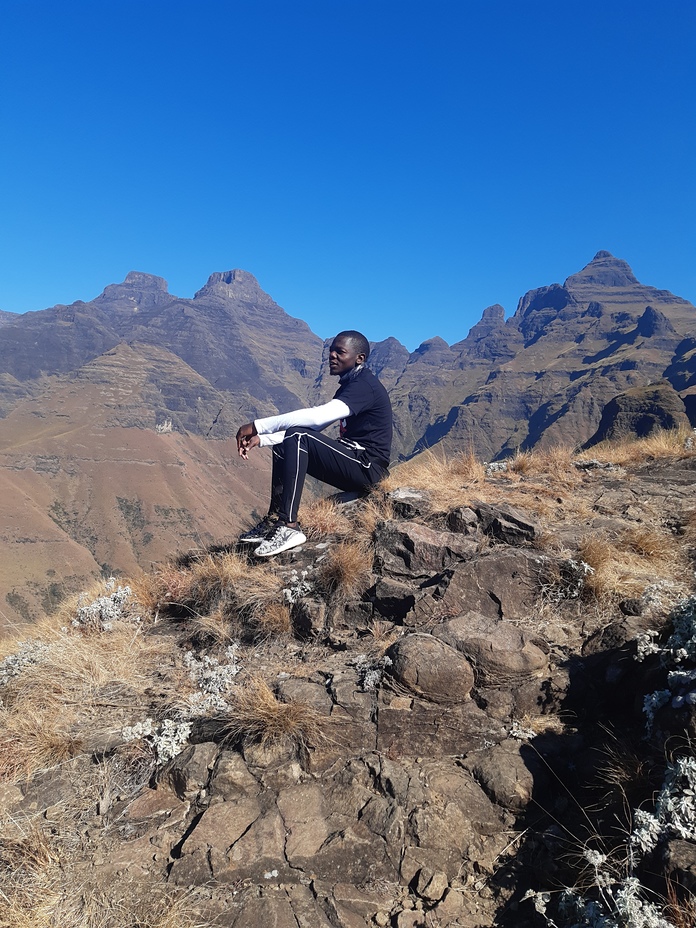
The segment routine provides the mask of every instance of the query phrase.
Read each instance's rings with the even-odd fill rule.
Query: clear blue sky
[[[604,248],[629,262],[640,280],[696,301],[696,4],[691,0],[478,0],[42,0],[0,0],[0,309],[21,312],[92,297],[133,269],[163,276],[176,296],[192,296],[212,272],[244,267],[290,314],[301,317],[323,338],[348,325],[377,340],[394,334],[411,349],[436,334],[452,343],[465,336],[487,305],[500,301],[510,315],[525,290],[563,280]]]

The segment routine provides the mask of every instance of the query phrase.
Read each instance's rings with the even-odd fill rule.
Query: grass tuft
[[[321,562],[317,570],[316,575],[320,585],[329,592],[347,597],[363,591],[369,584],[373,561],[372,549],[362,542],[345,541],[331,547],[325,560]]]
[[[299,746],[314,743],[321,737],[320,717],[314,709],[302,703],[292,701],[286,702],[278,699],[266,682],[259,675],[252,675],[238,685],[232,710],[226,716],[225,736],[231,741],[244,740],[259,742],[263,745],[274,744],[285,741],[293,741]]]

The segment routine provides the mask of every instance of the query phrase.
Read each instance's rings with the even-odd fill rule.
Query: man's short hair
[[[357,354],[364,354],[367,361],[370,353],[370,346],[366,337],[361,333],[355,330],[347,330],[339,333],[334,338],[343,338],[349,341],[353,346]]]

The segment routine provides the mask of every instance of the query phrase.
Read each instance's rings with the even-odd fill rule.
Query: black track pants
[[[286,431],[284,441],[273,448],[273,459],[270,513],[287,522],[295,522],[306,475],[310,475],[343,491],[356,491],[372,486],[388,473],[379,465],[368,462],[363,451],[356,451],[341,442],[326,437],[319,432],[306,427],[292,427]]]

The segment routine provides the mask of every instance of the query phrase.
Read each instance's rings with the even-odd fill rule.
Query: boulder
[[[386,574],[400,578],[427,578],[452,565],[471,558],[476,552],[476,541],[451,532],[440,532],[419,523],[411,522],[386,521],[378,525],[375,535],[376,546],[375,563]]]
[[[494,620],[476,613],[469,612],[447,621],[434,631],[434,635],[465,655],[475,668],[478,680],[485,684],[518,684],[543,673],[548,669],[548,656],[528,638],[522,629],[501,620]]]
[[[470,611],[493,618],[516,619],[528,618],[534,607],[539,588],[539,579],[543,564],[542,558],[534,552],[518,549],[494,549],[465,564],[455,564],[445,576],[433,595],[440,614],[458,614]],[[421,611],[425,611],[425,602],[420,607]]]
[[[478,516],[483,532],[498,541],[511,545],[518,545],[531,542],[536,536],[538,529],[537,523],[527,515],[510,506],[494,505],[478,501],[475,505],[475,511]]]
[[[471,665],[458,651],[429,634],[414,633],[400,639],[388,649],[387,654],[392,663],[388,670],[392,677],[415,694],[438,703],[458,703],[467,698],[474,683],[474,675]]]

